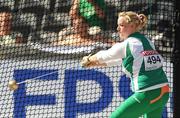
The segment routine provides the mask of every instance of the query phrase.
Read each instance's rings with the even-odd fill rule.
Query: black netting
[[[132,94],[130,82],[127,76],[122,71],[121,66],[103,67],[92,68],[88,69],[81,67],[80,62],[83,56],[96,52],[99,50],[107,49],[112,45],[108,42],[118,42],[122,39],[118,35],[116,28],[117,28],[117,24],[118,12],[125,11],[133,11],[145,14],[148,18],[147,28],[141,31],[151,38],[157,49],[163,56],[165,60],[163,67],[167,74],[170,84],[171,91],[170,94],[170,98],[163,112],[163,118],[173,118],[173,72],[172,53],[174,44],[175,30],[174,32],[175,16],[175,0],[104,0],[106,8],[102,7],[105,17],[99,22],[94,22],[99,19],[88,19],[87,22],[90,22],[90,25],[101,25],[103,30],[98,34],[92,35],[85,33],[87,29],[85,24],[84,26],[75,31],[72,24],[80,24],[81,22],[74,22],[70,21],[77,16],[74,16],[75,9],[70,12],[72,8],[72,0],[0,0],[0,61],[1,65],[0,70],[0,117],[5,118],[13,117],[16,118],[34,118],[38,117],[43,118],[47,117],[52,118],[58,117],[59,118],[108,118],[113,111],[126,99]],[[18,89],[14,91],[11,91],[8,86],[8,82],[14,79],[19,85]],[[102,4],[100,0],[95,0],[97,4]],[[80,32],[82,28],[84,32]]]

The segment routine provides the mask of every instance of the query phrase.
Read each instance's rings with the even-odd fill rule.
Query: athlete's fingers
[[[81,66],[84,67],[88,67],[86,66],[90,63],[89,58],[89,56],[87,56],[83,57],[83,59],[81,61]]]
[[[89,56],[84,56],[82,60],[81,61],[81,66],[84,67],[89,67],[87,66],[91,63],[89,59],[92,54],[87,55]]]

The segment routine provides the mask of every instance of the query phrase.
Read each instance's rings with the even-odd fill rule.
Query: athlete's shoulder
[[[127,43],[132,44],[136,44],[137,46],[137,44],[141,45],[143,43],[136,37],[128,37],[126,41]]]

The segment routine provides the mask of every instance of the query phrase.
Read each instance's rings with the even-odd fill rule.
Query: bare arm
[[[73,0],[72,3],[72,5],[69,13],[72,19],[73,19],[79,16],[79,11],[78,13],[79,7],[79,0]]]

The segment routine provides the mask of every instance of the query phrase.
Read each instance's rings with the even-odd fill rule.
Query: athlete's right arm
[[[126,55],[125,56],[126,52],[126,42],[124,41],[125,42],[118,43],[114,45],[109,49],[108,50],[104,50],[100,51],[95,54],[90,56],[86,56],[82,59],[82,63],[81,64],[86,67],[97,66],[106,66],[118,64],[121,64],[122,60],[122,57],[123,59]]]

